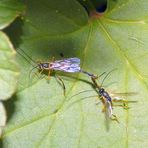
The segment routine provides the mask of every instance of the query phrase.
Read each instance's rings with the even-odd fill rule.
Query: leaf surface
[[[14,93],[16,91],[17,81],[19,73],[19,69],[17,64],[15,61],[15,56],[16,52],[14,50],[13,46],[11,42],[7,36],[4,32],[0,31],[0,101],[9,99]],[[8,1],[0,1],[0,29],[4,29],[7,26],[19,15],[22,10],[20,6],[22,6],[16,1],[11,2],[13,1],[6,0]],[[0,102],[0,117],[1,115],[0,122],[0,136],[2,132],[2,128],[5,126],[6,120],[6,112],[2,102]]]
[[[2,29],[9,25],[15,18],[21,14],[23,9],[23,5],[17,0],[12,0],[14,1],[10,0],[3,0],[1,1],[0,2],[0,29]]]
[[[148,117],[147,119],[148,76],[147,63],[148,47],[147,40],[148,36],[147,13],[146,5],[148,4],[146,0],[139,1],[135,0],[109,1],[108,8],[104,15],[96,19],[89,18],[84,8],[77,1],[62,0],[64,1],[55,0],[50,2],[46,0],[32,1],[26,0],[25,3],[27,9],[23,21],[14,23],[15,32],[21,32],[20,36],[13,39],[19,48],[18,52],[22,54],[21,49],[23,49],[30,57],[36,61],[40,60],[44,61],[48,61],[55,57],[55,59],[60,59],[59,53],[63,53],[65,57],[77,57],[81,59],[81,67],[85,70],[98,75],[104,72],[117,68],[104,82],[104,86],[108,86],[107,89],[118,92],[138,92],[138,95],[126,97],[129,100],[137,100],[138,102],[130,105],[131,109],[127,110],[115,107],[113,111],[119,117],[120,124],[111,121],[109,133],[106,131],[104,114],[101,112],[102,108],[102,104],[97,105],[94,96],[83,100],[80,98],[96,95],[95,91],[80,94],[72,98],[70,97],[81,91],[90,89],[93,90],[90,79],[83,74],[68,74],[60,72],[56,72],[64,81],[66,88],[66,97],[63,96],[63,90],[61,86],[55,79],[54,74],[50,76],[50,81],[46,80],[47,73],[42,73],[41,76],[46,76],[42,79],[31,73],[31,78],[29,78],[30,70],[34,67],[18,54],[18,61],[21,67],[21,74],[19,82],[19,89],[14,99],[15,101],[8,104],[9,109],[14,110],[9,121],[2,138],[4,147],[25,147],[29,148],[36,147],[61,147],[59,148],[71,147],[138,147],[136,146],[146,147],[148,143],[146,139],[148,135],[147,127]],[[11,37],[14,29],[10,28]],[[82,101],[75,101],[80,99]]]

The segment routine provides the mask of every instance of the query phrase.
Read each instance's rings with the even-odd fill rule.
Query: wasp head
[[[49,63],[39,63],[38,66],[40,70],[48,70],[49,68]]]
[[[100,88],[99,91],[100,94],[102,95],[104,92],[104,88]]]

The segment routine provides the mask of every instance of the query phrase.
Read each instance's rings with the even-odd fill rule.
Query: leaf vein
[[[132,68],[136,75],[139,80],[141,80],[142,84],[144,84],[144,85],[148,91],[148,85],[144,79],[144,78],[140,72],[139,72],[135,66],[127,56],[126,54],[125,56],[125,54],[122,50],[121,48],[116,41],[112,38],[110,34],[105,27],[101,21],[102,20],[98,20],[97,22],[99,26],[100,26],[107,36],[113,46],[115,46],[118,51],[125,61],[126,65],[127,64]]]

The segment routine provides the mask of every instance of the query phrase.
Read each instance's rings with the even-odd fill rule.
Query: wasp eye
[[[102,88],[98,91],[101,93],[105,92],[104,91],[104,89]]]
[[[48,63],[44,63],[43,66],[44,68],[48,68],[49,63],[48,65]]]
[[[38,64],[38,68],[41,69],[42,69],[42,64]]]

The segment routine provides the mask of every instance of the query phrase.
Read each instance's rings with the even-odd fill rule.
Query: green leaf
[[[0,48],[1,52],[0,57],[0,89],[0,100],[5,100],[11,97],[12,95],[16,89],[17,79],[19,74],[18,65],[15,63],[14,58],[16,52],[14,50],[11,43],[6,35],[2,32],[0,32]]]
[[[17,80],[19,73],[18,67],[16,63],[15,64],[14,59],[15,51],[13,49],[12,45],[9,40],[7,36],[2,32],[0,30],[0,66],[1,64],[0,69],[0,101],[8,99],[13,95],[16,89]],[[1,118],[0,119],[0,135],[2,134],[2,130],[6,123],[6,112],[4,107],[1,101],[0,103],[0,114]]]
[[[16,90],[16,86],[19,73],[17,64],[15,63],[14,59],[15,51],[14,51],[11,43],[8,38],[4,33],[0,31],[0,66],[1,64],[0,69],[0,101],[9,99],[15,91]],[[1,115],[0,122],[0,135],[1,135],[3,127],[5,126],[6,120],[6,112],[4,107],[1,101],[0,104],[0,117]]]
[[[0,101],[9,99],[14,93],[16,89],[18,76],[19,74],[18,65],[15,63],[14,58],[15,52],[13,48],[11,43],[8,38],[4,33],[0,31]],[[6,112],[4,107],[1,101],[0,104],[0,136],[2,132],[2,128],[5,126],[6,120]]]
[[[2,135],[2,130],[4,127],[6,123],[6,118],[7,118],[5,109],[3,103],[0,102],[0,118],[1,116],[0,121],[0,135]]]
[[[12,44],[6,34],[1,31],[0,32],[0,73],[0,101],[9,99],[14,93],[16,89],[16,86],[19,73],[18,65],[15,62],[14,55],[15,57],[16,52],[15,52]],[[13,2],[8,0],[2,1],[0,1],[0,29],[2,29],[9,25],[20,13],[20,9],[22,6],[17,1],[13,1]],[[1,115],[0,122],[0,135],[1,135],[3,127],[5,126],[6,122],[6,112],[2,102],[0,102],[0,117]]]
[[[105,119],[102,111],[102,104],[96,105],[95,97],[89,97],[90,96],[97,95],[95,91],[92,87],[91,80],[83,74],[69,74],[57,72],[64,82],[66,87],[66,97],[63,96],[63,90],[61,86],[56,80],[53,74],[50,78],[50,83],[45,77],[41,79],[32,73],[30,79],[29,75],[30,71],[33,67],[18,53],[18,59],[21,69],[21,74],[19,82],[19,89],[15,97],[7,104],[7,108],[10,110],[8,114],[10,118],[2,138],[3,142],[3,147],[25,147],[29,148],[36,147],[89,147],[135,147],[139,146],[144,147],[148,146],[147,138],[148,134],[147,130],[148,126],[147,107],[148,87],[147,52],[148,45],[146,41],[148,37],[147,12],[146,7],[148,3],[146,0],[139,1],[133,0],[112,1],[108,3],[108,8],[103,16],[93,19],[88,17],[86,11],[77,1],[71,0],[60,0],[49,1],[45,0],[39,1],[32,1],[26,0],[25,3],[27,9],[23,20],[17,21],[9,31],[12,38],[14,31],[20,35],[12,40],[17,44],[18,52],[24,55],[22,48],[32,59],[37,60],[48,61],[53,58],[60,59],[59,54],[63,52],[65,57],[77,57],[81,59],[81,65],[83,69],[98,75],[106,71],[107,72],[117,67],[117,70],[105,80],[104,85],[109,91],[124,92],[137,92],[138,95],[126,97],[125,99],[132,100],[137,100],[138,102],[133,104],[129,104],[130,110],[125,110],[115,107],[113,111],[118,117],[120,124],[111,121],[109,133],[106,130]],[[81,91],[90,89],[92,92],[83,93],[72,98],[70,97]],[[47,76],[47,73],[42,73],[41,76]],[[81,100],[84,96],[90,98]],[[102,79],[100,78],[100,84]]]
[[[23,5],[17,0],[12,0],[14,1],[10,0],[4,0],[0,1],[0,29],[2,29],[9,25],[17,16],[19,16],[22,11],[23,7]]]

